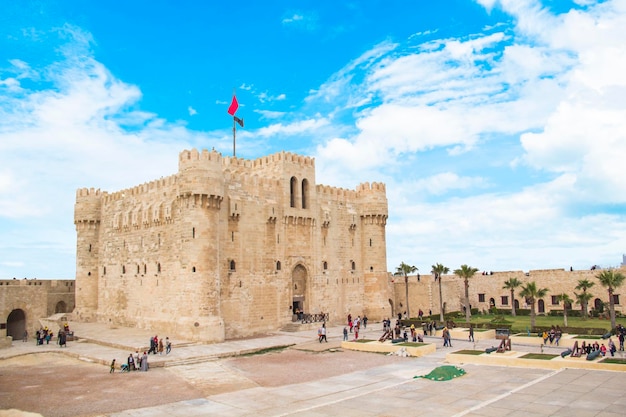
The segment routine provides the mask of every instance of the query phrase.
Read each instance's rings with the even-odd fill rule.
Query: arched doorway
[[[13,340],[20,340],[23,338],[24,332],[26,329],[26,319],[24,311],[20,309],[15,309],[8,315],[7,322],[7,336],[12,336]]]
[[[514,301],[514,305],[516,310],[519,310],[520,306],[519,304],[519,300],[515,299]]]
[[[545,313],[545,304],[542,298],[537,302],[538,306],[538,313]]]
[[[598,312],[602,313],[604,309],[604,306],[602,301],[600,298],[596,298],[594,301],[594,310],[596,310]]]
[[[293,269],[292,276],[292,307],[294,312],[300,311],[306,313],[311,313],[307,304],[305,296],[306,296],[306,290],[307,278],[308,274],[306,269],[303,265],[299,264]]]
[[[56,304],[55,309],[55,314],[60,313],[66,313],[67,311],[67,307],[65,302],[64,301],[60,301]]]

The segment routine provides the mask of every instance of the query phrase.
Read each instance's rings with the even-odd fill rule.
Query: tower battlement
[[[103,194],[100,189],[88,188],[82,188],[77,190],[76,195],[76,200],[74,214],[74,220],[75,224],[84,223],[90,223],[99,222],[101,217],[100,211],[102,202],[102,196]]]

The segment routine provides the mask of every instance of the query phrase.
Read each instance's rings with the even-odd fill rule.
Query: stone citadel
[[[0,336],[20,337],[26,328],[31,334],[42,325],[39,319],[63,312],[72,320],[141,328],[190,340],[212,342],[264,333],[286,327],[297,317],[296,312],[323,313],[333,323],[343,322],[348,313],[364,315],[375,321],[406,311],[405,282],[387,272],[385,231],[388,213],[385,184],[364,183],[351,190],[316,184],[314,159],[284,152],[253,160],[225,157],[214,151],[185,150],[179,154],[179,169],[177,174],[128,189],[111,193],[92,189],[77,189],[74,219],[77,233],[76,280],[0,280]],[[595,277],[599,270],[545,270],[496,272],[484,275],[477,273],[470,281],[470,304],[480,310],[528,307],[518,294],[513,301],[503,286],[506,279],[517,278],[524,284],[531,281],[549,289],[548,295],[537,303],[538,314],[564,308],[554,297],[564,292],[574,298],[575,287],[582,278],[595,283],[589,308],[597,308],[609,298]],[[431,275],[409,277],[409,304],[414,317],[418,310],[439,314],[438,284]],[[460,311],[463,307],[463,281],[452,274],[442,278],[444,311]],[[625,313],[620,289],[615,289],[616,312]],[[623,263],[620,272],[626,273]]]
[[[191,340],[217,341],[275,330],[291,322],[296,312],[328,314],[330,320],[342,317],[349,311],[360,311],[375,320],[391,314],[389,301],[391,288],[387,273],[385,231],[387,216],[386,186],[379,183],[362,183],[354,191],[316,184],[314,159],[283,152],[254,160],[226,157],[215,151],[193,150],[180,152],[178,174],[129,189],[112,193],[91,189],[78,189],[75,207],[75,223],[77,232],[76,299],[74,319],[150,329]]]

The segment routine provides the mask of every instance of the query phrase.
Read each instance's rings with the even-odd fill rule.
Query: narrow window
[[[281,263],[282,262],[278,261],[276,263],[276,270],[281,270]]]
[[[295,177],[291,177],[290,184],[290,207],[295,207],[296,197],[297,180]]]
[[[302,183],[301,190],[302,194],[301,199],[302,197],[302,208],[305,209],[309,207],[307,207],[308,201],[308,187],[309,189],[308,180],[303,178]]]
[[[619,295],[617,294],[613,294],[613,301],[615,305],[619,305],[620,304],[619,299]]]
[[[103,275],[106,275],[106,266],[104,266],[103,269]]]
[[[161,271],[161,265],[159,262],[157,265],[157,272],[160,273]]]
[[[354,270],[356,269],[356,265],[354,261],[351,261],[351,269]]]
[[[328,265],[327,261],[324,261],[323,264],[323,269],[326,270],[328,269]]]
[[[236,269],[236,264],[234,260],[231,260],[230,263],[230,271],[235,271]]]
[[[195,228],[196,227],[192,228],[192,238],[196,239],[195,238]]]
[[[126,273],[126,269],[124,265],[122,265],[122,273],[125,274]]]
[[[196,268],[194,265],[192,268],[192,272],[196,273],[194,272],[196,272]]]
[[[92,246],[93,245],[89,244],[89,247],[88,251],[91,252],[92,250]]]
[[[234,231],[232,231],[231,234],[231,241],[234,242]]]
[[[369,239],[369,245],[371,248],[372,244],[372,239]]]
[[[137,274],[141,273],[140,272],[140,265],[137,265],[136,268]]]
[[[147,265],[146,264],[142,265],[144,266],[144,274],[148,273],[147,272]]]

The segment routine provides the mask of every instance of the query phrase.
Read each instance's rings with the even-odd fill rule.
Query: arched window
[[[303,178],[301,188],[302,196],[301,194],[302,204],[302,208],[304,209],[308,208],[309,186],[308,180]]]
[[[356,263],[353,261],[351,261],[351,269],[354,271],[356,268]]]
[[[296,200],[297,184],[297,180],[295,177],[291,177],[290,184],[290,207],[296,207]]]
[[[326,270],[328,269],[328,265],[327,261],[324,261],[323,264],[323,269]]]
[[[236,264],[234,260],[231,260],[229,266],[229,270],[231,271],[235,271],[236,269]]]
[[[194,265],[192,268],[192,272],[196,273],[194,272],[196,272],[196,268]]]

